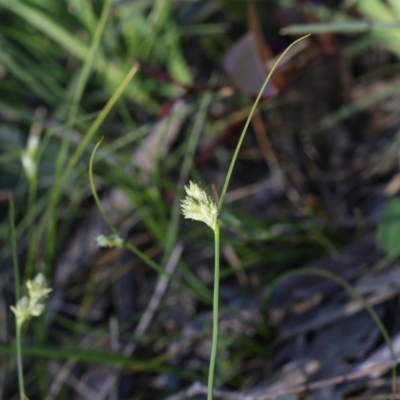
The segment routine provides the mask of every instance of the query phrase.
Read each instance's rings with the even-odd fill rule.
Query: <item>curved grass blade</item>
[[[272,75],[283,58],[294,45],[311,35],[307,35],[298,39],[289,45],[285,50],[280,56],[274,65],[271,69],[261,88],[257,97],[252,107],[249,115],[247,119],[239,140],[237,145],[228,170],[224,184],[218,204],[218,211],[220,212],[222,207],[227,190],[231,177],[236,160],[241,146],[248,129],[249,125],[257,107],[263,93]]]

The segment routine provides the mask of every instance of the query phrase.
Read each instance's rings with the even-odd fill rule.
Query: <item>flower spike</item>
[[[17,325],[21,327],[24,322],[28,320],[32,317],[36,317],[40,316],[43,312],[45,307],[44,302],[45,298],[49,296],[48,295],[53,290],[47,286],[45,278],[43,274],[39,273],[33,280],[29,280],[25,283],[28,290],[28,296],[24,296],[20,298],[17,302],[15,306],[10,307],[16,318]]]
[[[214,230],[216,226],[218,217],[218,211],[217,206],[213,200],[194,182],[190,181],[188,187],[185,186],[186,193],[186,197],[181,203],[182,212],[185,218],[200,221],[205,223]]]

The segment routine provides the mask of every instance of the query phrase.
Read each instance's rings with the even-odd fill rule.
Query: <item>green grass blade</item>
[[[306,33],[315,34],[333,33],[352,34],[357,34],[371,31],[400,29],[400,23],[384,23],[373,21],[351,21],[347,22],[318,23],[304,24],[295,24],[284,28],[279,31],[283,35],[301,35]]]
[[[15,298],[16,302],[20,299],[20,286],[19,267],[18,263],[17,244],[17,240],[15,226],[15,212],[13,195],[10,193],[9,204],[9,209],[10,229],[10,233],[12,253],[13,268],[14,272],[15,292]]]
[[[32,7],[17,0],[10,1],[8,0],[0,0],[0,5],[10,10],[25,20],[37,29],[61,45],[71,53],[80,59],[85,59],[89,50],[87,46],[82,43],[82,41],[78,40],[66,30],[45,14],[34,7]]]
[[[145,371],[158,372],[173,372],[180,376],[184,376],[193,379],[193,374],[161,365],[167,361],[170,356],[167,354],[152,360],[140,360],[130,357],[125,357],[117,354],[81,349],[72,348],[70,349],[60,349],[44,347],[23,347],[22,351],[24,355],[46,359],[54,359],[73,360],[95,364],[114,365],[118,365],[137,372]],[[12,355],[16,352],[14,346],[0,345],[0,354],[5,355]]]
[[[90,127],[72,155],[61,176],[55,183],[50,201],[49,212],[51,220],[46,242],[46,268],[49,268],[53,260],[55,248],[56,225],[55,208],[63,186],[65,182],[78,162],[86,148],[97,132],[103,122],[111,110],[122,95],[129,83],[138,71],[138,64],[134,64],[117,89],[106,104]]]

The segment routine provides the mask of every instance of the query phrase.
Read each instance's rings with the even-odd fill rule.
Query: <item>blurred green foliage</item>
[[[385,252],[389,257],[394,258],[400,254],[400,199],[394,198],[389,200],[383,212],[377,228],[377,241],[380,246]]]

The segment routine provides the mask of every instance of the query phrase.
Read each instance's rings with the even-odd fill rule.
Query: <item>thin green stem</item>
[[[274,65],[271,69],[259,92],[257,97],[253,105],[242,132],[230,164],[225,180],[223,188],[218,205],[218,211],[220,212],[222,207],[227,190],[236,160],[241,146],[248,129],[250,123],[260,100],[269,81],[272,75],[276,69],[283,57],[287,54],[289,50],[299,42],[304,39],[311,35],[307,35],[298,39],[289,45],[286,49],[280,56]]]
[[[20,288],[19,269],[17,251],[17,242],[15,226],[15,210],[13,196],[14,195],[10,194],[9,203],[10,230],[11,236],[11,241],[12,255],[14,275],[15,289],[15,297],[17,303],[20,297]]]
[[[17,251],[17,244],[15,226],[15,214],[14,201],[11,193],[9,201],[9,210],[10,222],[11,240],[12,254],[14,275],[15,289],[15,303],[16,305],[20,297],[20,288],[19,269]],[[21,327],[16,318],[16,342],[17,362],[18,378],[20,397],[21,400],[25,400],[24,385],[23,368],[22,364],[21,335]]]
[[[24,276],[30,279],[33,275],[34,269],[34,258],[36,249],[33,245],[36,241],[34,240],[35,232],[35,210],[36,206],[37,186],[37,179],[36,174],[34,176],[29,178],[28,199],[27,207],[28,213],[27,218],[27,228],[29,243],[25,272]]]
[[[219,226],[217,221],[214,231],[215,245],[215,260],[214,283],[213,306],[213,324],[212,343],[212,347],[210,361],[208,381],[208,389],[207,400],[213,400],[213,396],[214,382],[216,359],[218,343],[218,328],[219,306],[219,274],[220,270],[219,255]]]
[[[18,380],[19,386],[20,400],[25,400],[26,398],[24,390],[24,378],[23,374],[22,355],[21,334],[21,326],[17,321],[16,324],[16,344],[17,360]]]

